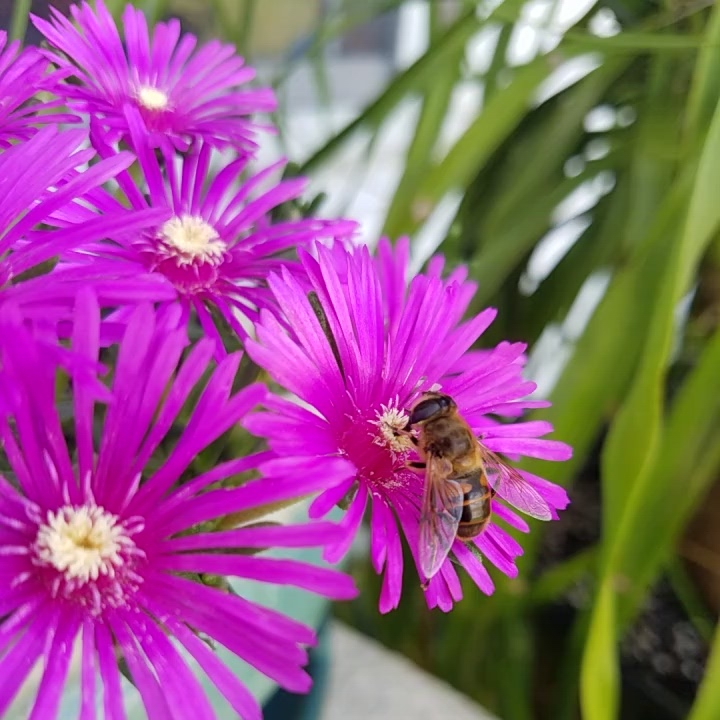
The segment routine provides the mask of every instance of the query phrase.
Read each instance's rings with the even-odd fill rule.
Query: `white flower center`
[[[121,553],[135,546],[116,516],[99,507],[91,505],[78,507],[64,506],[54,513],[48,512],[46,523],[39,527],[35,546],[38,559],[61,572],[67,581],[71,581],[76,586],[97,580],[101,575],[112,577],[124,561]]]
[[[220,238],[215,229],[200,217],[185,214],[180,217],[176,216],[167,221],[162,227],[160,232],[167,251],[175,257],[179,264],[186,265],[198,261],[218,265],[222,261],[228,245]]]
[[[407,424],[409,417],[405,411],[397,406],[397,401],[393,400],[387,405],[381,405],[381,409],[377,414],[377,419],[371,423],[376,425],[380,431],[380,435],[376,436],[375,440],[376,444],[387,446],[396,453],[404,453],[413,447],[412,442],[406,432],[403,431]]]
[[[167,94],[158,88],[151,86],[141,86],[137,92],[137,98],[141,105],[148,110],[154,111],[166,109],[169,103],[169,98]]]

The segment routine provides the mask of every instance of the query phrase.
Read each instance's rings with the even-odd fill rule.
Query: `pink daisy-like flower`
[[[56,100],[40,100],[37,95],[41,92],[52,92],[66,73],[58,71],[49,72],[49,61],[35,48],[22,49],[19,41],[7,42],[7,33],[0,30],[0,147],[5,148],[16,141],[29,139],[37,130],[38,126],[78,121],[77,117],[57,110],[62,101]]]
[[[95,12],[87,3],[71,6],[71,12],[78,28],[53,7],[51,23],[33,15],[32,21],[57,51],[48,55],[61,68],[71,72],[78,82],[73,84],[66,83],[56,89],[71,108],[101,120],[113,143],[122,138],[129,141],[127,113],[129,108],[137,109],[142,119],[143,135],[154,146],[172,144],[183,151],[194,139],[202,139],[217,147],[229,146],[244,153],[252,153],[256,148],[255,133],[260,127],[248,118],[253,114],[273,111],[277,105],[271,89],[237,89],[253,79],[256,73],[236,54],[234,46],[212,41],[196,50],[197,38],[190,34],[181,35],[180,21],[176,19],[156,24],[151,38],[143,12],[128,5],[122,17],[124,44],[112,17],[102,0],[97,0]]]
[[[310,407],[303,407],[285,398],[272,396],[263,403],[268,411],[255,413],[244,421],[250,431],[266,437],[271,448],[281,456],[304,462],[314,454],[319,475],[325,463],[344,456],[357,468],[353,476],[321,493],[311,505],[311,516],[320,517],[357,490],[342,521],[345,539],[327,551],[326,559],[336,561],[347,551],[370,502],[371,559],[376,572],[384,574],[379,606],[382,613],[397,607],[401,595],[403,564],[399,526],[408,542],[422,579],[418,554],[420,509],[424,483],[423,473],[406,466],[415,456],[395,435],[407,425],[409,408],[422,392],[438,386],[455,400],[461,413],[488,449],[514,457],[523,455],[553,460],[566,460],[571,454],[568,445],[540,438],[553,428],[546,422],[502,423],[490,416],[518,417],[524,409],[545,405],[525,398],[536,386],[522,379],[523,344],[502,343],[490,351],[468,351],[496,316],[491,308],[462,323],[462,319],[476,287],[458,270],[441,280],[442,259],[435,258],[426,274],[418,275],[407,285],[409,243],[401,240],[394,251],[384,239],[375,258],[365,249],[317,248],[318,260],[303,252],[301,257],[314,297],[290,273],[271,274],[268,283],[292,330],[291,335],[273,315],[262,312],[255,341],[247,340],[247,353],[279,383]],[[508,577],[516,576],[515,558],[523,552],[521,546],[496,522],[492,522],[471,544]],[[448,557],[426,586],[427,605],[447,611],[463,595],[455,568]],[[467,544],[455,539],[451,552],[485,594],[495,588],[486,568]],[[569,502],[563,489],[528,473],[521,474],[541,497],[552,517]],[[524,532],[529,526],[503,502],[501,490],[492,502],[493,518]]]
[[[216,717],[203,688],[178,648],[185,650],[243,720],[259,720],[262,714],[254,698],[205,641],[211,639],[291,691],[306,692],[312,682],[302,667],[307,661],[305,646],[315,643],[313,630],[237,595],[190,579],[204,573],[294,586],[335,599],[352,598],[356,593],[351,579],[335,571],[292,560],[263,557],[253,553],[268,547],[311,547],[337,540],[337,526],[326,523],[295,526],[247,526],[213,533],[196,527],[228,513],[247,511],[290,493],[292,484],[272,477],[273,462],[263,463],[267,476],[235,488],[217,487],[224,480],[256,466],[268,453],[231,460],[189,480],[185,474],[194,457],[239,420],[264,397],[265,387],[256,384],[232,394],[231,387],[241,357],[228,354],[209,374],[213,343],[202,339],[180,361],[188,343],[176,306],[155,314],[150,306],[138,306],[129,319],[109,388],[97,375],[100,314],[92,292],[79,294],[72,346],[86,363],[78,363],[71,377],[73,451],[68,446],[56,399],[56,365],[23,327],[9,305],[0,310],[0,433],[3,461],[13,474],[0,478],[0,616],[0,715],[4,714],[35,663],[42,658],[44,668],[29,718],[47,720],[55,719],[77,638],[80,650],[81,718],[95,717],[95,698],[102,685],[103,717],[115,720],[125,717],[118,662],[122,657],[151,719],[195,720]],[[160,464],[148,465],[203,376],[207,381],[178,440]]]
[[[167,218],[167,212],[162,210],[129,210],[118,205],[107,212],[99,212],[89,197],[94,193],[102,194],[100,186],[130,165],[134,158],[130,153],[120,153],[110,158],[87,165],[96,155],[94,150],[84,148],[88,133],[78,130],[60,131],[52,126],[41,129],[27,141],[9,147],[0,154],[0,305],[10,300],[21,306],[25,318],[52,325],[71,315],[76,291],[86,283],[87,273],[53,271],[48,274],[46,265],[73,247],[131,229],[138,232]],[[136,272],[107,274],[97,286],[106,303],[120,303],[129,298],[136,298],[156,283],[147,273],[141,276]],[[60,228],[52,217],[73,202],[81,203],[85,209],[84,217],[74,224],[63,222]],[[162,287],[153,289],[153,297],[164,291]]]
[[[216,309],[240,338],[248,334],[241,318],[254,323],[258,317],[258,308],[275,308],[275,301],[266,284],[267,274],[284,266],[298,264],[291,258],[295,248],[306,246],[316,239],[336,240],[352,237],[357,223],[345,220],[308,219],[273,222],[269,216],[273,209],[300,196],[306,188],[305,178],[294,178],[266,187],[282,164],[275,164],[241,180],[249,162],[247,156],[234,160],[213,176],[208,173],[213,148],[205,144],[181,157],[163,149],[161,165],[153,150],[140,144],[138,156],[145,183],[139,188],[128,172],[119,174],[117,180],[132,207],[141,210],[149,207],[168,211],[169,219],[151,230],[117,234],[112,242],[91,243],[65,256],[67,266],[86,267],[98,281],[121,268],[150,273],[175,293],[186,313],[195,312],[205,333],[215,338],[220,349],[223,344],[209,310]],[[116,213],[123,205],[109,195],[96,193],[92,200],[108,213]],[[79,204],[62,212],[57,218],[74,223],[82,221],[88,212]],[[112,150],[95,134],[95,143],[103,155],[111,156]]]

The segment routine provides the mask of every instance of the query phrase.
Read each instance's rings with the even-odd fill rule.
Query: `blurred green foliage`
[[[561,326],[588,280],[602,273],[610,281],[587,325],[573,338],[570,357],[552,392],[553,408],[541,414],[554,422],[557,436],[575,446],[573,462],[550,466],[537,462],[526,467],[567,486],[598,457],[603,519],[599,541],[537,574],[545,527],[533,526],[519,580],[498,579],[498,593],[486,600],[468,583],[466,600],[447,617],[426,614],[419,590],[409,590],[399,612],[385,619],[374,614],[372,591],[342,615],[468,692],[507,720],[574,717],[602,720],[618,717],[621,691],[619,644],[657,579],[676,563],[678,540],[717,474],[720,458],[720,332],[715,311],[720,299],[704,288],[717,271],[720,175],[720,11],[710,3],[604,2],[624,27],[621,33],[601,38],[588,25],[599,3],[562,36],[555,48],[512,68],[505,52],[526,2],[507,0],[490,13],[477,13],[483,3],[459,3],[454,21],[442,20],[439,3],[430,3],[430,45],[424,54],[391,81],[378,98],[308,159],[302,169],[312,175],[362,130],[376,135],[406,98],[420,98],[421,106],[402,173],[383,225],[388,235],[418,234],[439,202],[454,190],[463,197],[440,250],[454,263],[467,263],[480,286],[477,302],[499,307],[498,336],[536,341],[552,326]],[[531,293],[518,288],[532,253],[556,224],[555,209],[574,190],[610,174],[613,189],[600,195],[587,214],[587,228]],[[574,628],[551,640],[538,630],[537,618],[581,578],[590,588],[590,601],[574,615]],[[438,150],[453,88],[470,81],[483,88],[483,104],[449,149]],[[592,50],[597,67],[545,102],[536,102],[541,86],[561,64]],[[494,57],[483,76],[471,78],[465,59],[468,40],[491,24],[499,34]],[[720,718],[715,650],[693,715]],[[587,128],[588,113],[599,106],[632,118],[600,132]],[[379,590],[370,569],[356,568],[362,585]],[[687,314],[677,311],[692,290]],[[600,138],[605,148],[597,154],[590,149]]]
[[[534,348],[550,329],[560,329],[589,279],[603,277],[608,283],[588,322],[565,339],[570,354],[551,393],[553,407],[538,414],[554,423],[556,437],[574,445],[574,458],[565,464],[527,463],[525,467],[570,488],[582,476],[600,480],[601,518],[597,541],[550,564],[543,561],[549,528],[533,522],[517,581],[496,575],[497,593],[485,599],[471,583],[465,583],[465,600],[448,616],[426,611],[420,590],[408,582],[400,610],[381,618],[374,607],[380,584],[368,564],[354,567],[364,593],[354,605],[338,609],[342,616],[470,694],[505,720],[562,719],[612,720],[620,715],[623,684],[619,646],[660,576],[668,576],[701,635],[708,636],[708,615],[683,569],[677,550],[686,526],[717,477],[720,464],[720,146],[720,7],[708,0],[616,0],[597,3],[558,39],[556,46],[519,66],[510,66],[506,49],[527,4],[524,0],[498,2],[429,1],[430,41],[427,50],[411,65],[394,76],[374,101],[306,160],[300,170],[313,177],[355,138],[365,137],[369,147],[408,97],[421,101],[403,171],[384,220],[385,233],[417,235],[449,192],[462,197],[441,249],[452,264],[467,263],[480,285],[477,303],[500,308],[494,338],[527,339]],[[558,224],[556,208],[570,193],[610,177],[610,184],[583,214],[585,229],[551,269],[528,290],[522,284],[531,256]],[[260,2],[219,0],[200,5],[159,1],[146,3],[151,19],[176,10],[203,14],[211,31],[251,51]],[[344,32],[401,4],[390,0],[356,3],[339,0],[318,22],[299,56],[313,61],[319,84],[325,75],[323,48]],[[448,150],[440,142],[453,90],[461,83],[474,83],[483,90],[483,103]],[[706,673],[690,716],[691,720],[720,719],[720,636],[715,633]],[[540,102],[544,82],[565,63],[592,52],[596,67],[563,90]],[[497,33],[494,56],[483,74],[471,74],[465,57],[469,41],[489,26]],[[541,621],[581,581],[588,597],[558,631]],[[589,21],[600,9],[613,12],[623,30],[601,37]],[[609,108],[617,120],[601,131],[588,126],[588,113],[597,107]],[[277,74],[278,87],[287,80],[287,63]]]

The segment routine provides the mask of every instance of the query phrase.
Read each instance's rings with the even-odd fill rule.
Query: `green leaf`
[[[459,78],[460,62],[464,49],[459,49],[455,62],[449,61],[443,69],[443,76],[427,88],[423,97],[421,112],[405,161],[403,173],[390,205],[382,234],[391,237],[396,237],[404,232],[403,222],[407,214],[407,209],[431,161],[431,156],[444,121],[454,87]]]
[[[640,367],[630,392],[610,430],[603,457],[603,475],[609,479],[605,489],[613,489],[613,496],[607,506],[607,514],[612,517],[621,517],[622,527],[613,543],[613,548],[620,551],[631,538],[636,520],[647,495],[653,492],[653,478],[649,472],[658,444],[662,410],[665,374],[672,345],[676,306],[688,288],[703,252],[720,223],[720,207],[716,195],[720,182],[720,165],[716,162],[720,149],[720,105],[718,105],[702,154],[690,201],[687,219],[680,239],[671,243],[663,262],[656,266],[662,275],[662,281],[655,295],[646,299],[650,311],[648,335]]]
[[[597,559],[597,547],[592,546],[583,550],[545,571],[534,583],[528,592],[526,598],[526,602],[539,605],[556,601],[576,583],[580,580],[588,576],[594,571]]]
[[[586,51],[597,51],[609,53],[620,52],[634,55],[646,52],[682,52],[693,51],[702,47],[706,41],[703,36],[698,36],[666,33],[650,32],[645,33],[624,31],[616,35],[608,37],[602,37],[578,31],[568,31],[564,36],[564,42],[571,49]]]
[[[377,128],[400,102],[409,95],[420,91],[429,84],[437,80],[440,68],[453,61],[479,29],[490,22],[502,19],[512,22],[517,20],[526,0],[506,0],[484,19],[478,19],[476,3],[470,3],[460,17],[431,43],[427,51],[412,65],[393,79],[382,93],[357,117],[338,133],[331,138],[306,161],[301,168],[301,174],[307,174],[319,166],[340,149],[345,142],[360,129]]]
[[[458,53],[480,26],[474,11],[465,12],[436,42],[432,43],[427,52],[408,68],[393,79],[382,93],[357,117],[310,157],[302,166],[300,170],[301,174],[307,174],[324,162],[338,150],[350,136],[360,129],[367,127],[377,127],[397,104],[410,93],[418,92],[428,82],[437,77],[439,69],[444,67],[446,63],[454,61]]]
[[[720,716],[720,684],[718,680],[720,676],[720,623],[716,628],[714,641],[705,672],[704,678],[700,686],[697,697],[689,716],[687,720],[717,720]]]
[[[639,367],[628,396],[611,427],[603,456],[603,486],[607,500],[605,506],[604,549],[600,589],[593,612],[587,649],[582,661],[583,714],[592,720],[615,717],[600,711],[593,705],[599,696],[607,696],[609,712],[618,704],[617,667],[611,674],[607,668],[615,664],[615,639],[616,635],[615,598],[616,588],[625,593],[632,590],[636,575],[646,563],[646,558],[639,548],[641,542],[658,543],[657,518],[649,509],[654,501],[668,503],[671,487],[659,487],[653,464],[660,447],[665,379],[672,344],[676,305],[687,290],[700,257],[720,223],[720,207],[715,193],[720,184],[720,169],[716,161],[720,148],[720,106],[718,104],[702,153],[689,204],[689,209],[680,237],[668,245],[658,244],[665,251],[652,268],[660,275],[660,282],[653,294],[643,298],[648,311],[649,328]],[[653,517],[653,523],[646,522],[647,517]]]
[[[11,18],[9,35],[11,40],[24,40],[28,21],[31,4],[31,0],[16,0],[13,4],[13,9]]]
[[[684,561],[676,557],[668,565],[666,569],[667,577],[676,596],[680,602],[687,616],[702,639],[709,644],[712,640],[715,621],[704,601],[696,584],[686,569]]]
[[[529,64],[517,69],[513,78],[508,86],[494,94],[475,120],[440,162],[429,169],[419,187],[409,211],[405,224],[412,232],[440,200],[451,190],[464,188],[495,149],[511,134],[529,108],[530,102],[540,84],[550,72],[551,62],[547,56],[541,56]]]
[[[661,436],[660,449],[649,475],[651,481],[641,506],[636,506],[636,514],[628,522],[636,523],[631,545],[625,547],[618,563],[617,572],[624,577],[632,578],[632,586],[621,598],[621,624],[628,622],[639,608],[647,588],[654,580],[671,554],[681,532],[716,477],[720,459],[720,328],[705,345],[695,366],[676,393]],[[643,518],[653,517],[653,524],[649,527]],[[667,502],[667,497],[678,495],[672,503]],[[655,532],[655,527],[663,527],[662,533]],[[681,486],[682,492],[675,491]]]
[[[581,672],[580,693],[583,720],[616,720],[619,703],[619,673],[616,660],[615,596],[608,578],[600,588],[591,618],[590,627],[584,652]]]
[[[697,139],[697,135],[709,122],[713,114],[717,100],[720,95],[720,6],[715,2],[706,28],[705,39],[694,70],[690,92],[687,104],[686,121],[686,138],[692,145]]]

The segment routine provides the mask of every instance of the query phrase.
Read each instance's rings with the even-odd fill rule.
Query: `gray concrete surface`
[[[497,720],[480,707],[444,682],[426,673],[402,656],[388,650],[376,642],[341,623],[333,621],[331,632],[332,664],[330,673],[328,693],[322,711],[320,720]]]

